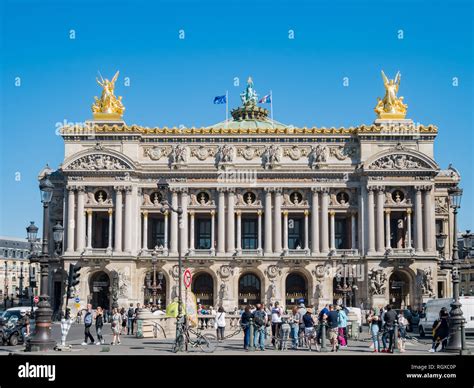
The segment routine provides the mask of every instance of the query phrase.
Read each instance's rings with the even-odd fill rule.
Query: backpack
[[[128,318],[133,318],[134,312],[134,310],[131,306],[128,310]]]
[[[254,317],[254,321],[257,326],[263,326],[265,325],[265,321],[260,314],[255,314]]]
[[[90,326],[92,323],[92,313],[88,311],[84,317],[84,323],[85,325]]]

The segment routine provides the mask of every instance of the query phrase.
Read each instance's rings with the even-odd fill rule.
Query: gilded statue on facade
[[[122,103],[122,97],[120,96],[117,98],[114,94],[115,83],[119,74],[118,70],[110,82],[107,78],[104,80],[101,75],[101,80],[96,78],[98,84],[103,88],[102,93],[100,99],[95,96],[95,101],[92,107],[92,111],[94,115],[94,118],[104,119],[111,118],[121,118],[125,109]]]
[[[404,119],[406,115],[407,105],[403,103],[403,97],[397,97],[401,76],[400,72],[397,72],[395,79],[388,79],[384,72],[381,72],[386,92],[383,99],[378,98],[378,102],[376,107],[374,109],[380,119]]]

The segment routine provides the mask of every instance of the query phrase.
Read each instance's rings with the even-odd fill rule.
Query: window
[[[12,253],[12,258],[16,258],[16,250],[13,250]]]
[[[163,217],[159,217],[158,215],[149,215],[149,222],[151,222],[151,227],[149,233],[152,234],[148,236],[148,249],[153,249],[157,246],[158,247],[164,247],[164,225],[165,225]]]
[[[474,272],[472,273],[470,273],[470,282],[474,282]]]
[[[288,221],[288,249],[303,249],[303,220],[300,218],[290,218]]]
[[[345,218],[336,218],[335,221],[335,248],[338,249],[349,249],[349,242],[347,230],[346,231],[347,225],[347,219]]]
[[[257,249],[258,245],[258,223],[257,219],[253,218],[242,218],[242,249]]]
[[[211,221],[210,219],[198,218],[197,221],[197,249],[210,249],[211,247]]]
[[[92,217],[92,248],[107,248],[108,244],[109,220],[109,216],[107,212],[93,212]]]

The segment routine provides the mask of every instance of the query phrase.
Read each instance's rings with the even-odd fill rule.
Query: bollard
[[[393,353],[396,351],[394,350],[398,348],[398,334],[399,330],[398,329],[398,324],[396,320],[394,324],[393,337],[393,344],[392,351]]]
[[[253,320],[254,319],[250,318],[249,337],[249,350],[253,351],[254,349],[254,327]]]
[[[326,344],[326,322],[323,321],[321,325],[322,325],[321,336],[321,352],[325,352],[327,351]]]

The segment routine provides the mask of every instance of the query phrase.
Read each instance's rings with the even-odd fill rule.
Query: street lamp
[[[179,243],[178,254],[178,314],[176,324],[176,335],[177,349],[181,351],[182,345],[182,337],[180,325],[183,316],[182,313],[182,268],[181,245]],[[178,216],[178,225],[182,226],[183,210],[181,206],[179,206],[176,208],[166,200],[163,194],[160,202],[161,206],[160,212],[164,214],[168,209],[177,214]],[[164,192],[169,190],[169,183],[164,180],[160,180],[157,184],[158,189]]]
[[[64,232],[64,228],[58,220],[57,223],[53,228],[53,238],[55,245],[55,254],[54,256],[58,259],[61,253],[61,245],[63,240]]]
[[[444,258],[444,253],[447,236],[447,235],[443,233],[440,233],[436,235],[436,244],[437,250],[439,254],[439,258],[442,259]]]
[[[346,269],[348,262],[346,254],[341,254],[341,262],[343,266],[343,276],[336,274],[336,280],[337,284],[336,291],[343,294],[343,304],[346,308],[347,302],[347,295],[349,294],[351,298],[351,306],[352,304],[352,292],[357,289],[357,286],[353,285],[353,280],[352,271],[346,277]],[[343,283],[341,286],[341,279]]]
[[[31,316],[33,316],[34,309],[34,305],[33,301],[34,297],[34,289],[36,286],[36,282],[35,273],[33,264],[37,264],[38,260],[36,248],[38,228],[34,223],[34,221],[30,221],[30,225],[26,228],[27,232],[27,238],[30,245],[30,254],[28,258],[30,262],[29,273],[30,303],[31,301]]]
[[[460,289],[460,270],[471,268],[471,265],[463,263],[459,258],[458,254],[457,231],[457,214],[460,207],[463,191],[458,187],[448,188],[449,200],[449,204],[453,211],[453,236],[452,259],[440,261],[440,268],[451,270],[453,289],[453,301],[449,315],[449,330],[448,343],[444,351],[463,354],[468,354],[469,352],[466,347],[464,326],[465,321],[459,300]]]
[[[51,337],[51,324],[52,310],[49,301],[48,283],[49,273],[49,252],[48,243],[49,221],[49,207],[53,194],[54,186],[46,174],[41,180],[39,185],[41,196],[41,200],[43,204],[43,225],[42,250],[39,259],[41,275],[40,290],[41,293],[35,317],[35,332],[33,337],[28,341],[26,351],[43,351],[53,349],[57,343]]]

